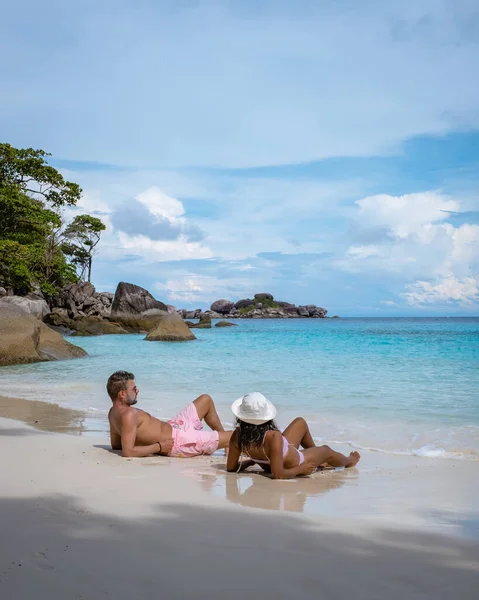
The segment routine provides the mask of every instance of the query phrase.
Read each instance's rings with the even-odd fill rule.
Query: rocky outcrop
[[[124,334],[128,332],[118,324],[97,316],[86,316],[84,317],[78,316],[72,319],[58,311],[63,309],[55,309],[43,320],[52,328],[63,334],[78,336],[87,336],[109,334]]]
[[[254,295],[254,299],[258,302],[263,302],[264,300],[268,300],[273,301],[274,298],[272,294],[268,293],[259,293]]]
[[[120,282],[117,287],[111,309],[110,320],[117,322],[124,328],[132,332],[150,331],[158,323],[159,319],[168,314],[168,309],[167,305],[157,300],[145,289],[130,283]]]
[[[215,327],[228,327],[237,326],[237,324],[228,322],[229,321],[222,320],[215,324]]]
[[[234,304],[234,308],[238,309],[246,308],[255,304],[255,300],[251,299],[243,299],[238,301]]]
[[[155,327],[149,332],[145,338],[148,341],[182,341],[195,340],[196,338],[189,328],[178,313],[164,313],[157,322]]]
[[[327,314],[327,309],[311,304],[303,306],[297,306],[291,303],[283,301],[276,301],[271,293],[259,293],[254,295],[253,299],[248,298],[239,300],[235,303],[222,299],[215,301],[211,306],[210,310],[203,312],[198,309],[194,311],[188,311],[184,309],[177,310],[183,318],[194,319],[200,319],[202,315],[207,314],[213,319],[258,318],[256,319],[275,318],[325,318]]]
[[[109,318],[111,310],[113,295],[111,292],[107,292],[97,293],[93,284],[86,282],[81,282],[76,284],[71,284],[62,289],[56,297],[52,301],[52,309],[62,309],[64,315],[71,319],[75,319],[76,317],[95,316],[103,318]]]
[[[205,313],[200,316],[200,319],[198,323],[194,324],[188,324],[188,327],[191,329],[195,328],[199,329],[203,329],[207,328],[210,329],[212,325],[211,324],[211,317],[210,315]]]
[[[0,366],[8,365],[67,359],[86,356],[87,354],[84,350],[68,342],[58,333],[51,329],[45,324],[16,305],[2,302],[0,306]]]
[[[230,301],[222,299],[216,301],[211,305],[210,310],[215,312],[221,314],[221,315],[230,313],[231,309],[234,307],[234,303]]]
[[[5,296],[0,299],[1,304],[7,303],[18,307],[36,318],[41,319],[50,312],[50,308],[44,298],[24,296],[26,297],[14,296]]]
[[[120,282],[117,287],[112,304],[111,317],[115,318],[120,315],[128,314],[138,315],[151,310],[156,309],[164,312],[168,312],[168,306],[157,300],[145,289],[136,285],[124,282]]]
[[[0,286],[0,298],[2,298],[6,296],[7,294],[7,292],[5,288]]]

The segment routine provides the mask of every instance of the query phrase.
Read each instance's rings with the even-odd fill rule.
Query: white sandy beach
[[[209,598],[227,594],[229,598],[259,598],[273,594],[275,598],[308,597],[331,599],[476,599],[479,586],[479,548],[476,498],[479,464],[451,461],[429,461],[431,468],[398,459],[388,465],[380,455],[368,455],[357,472],[326,473],[296,482],[275,482],[259,476],[224,474],[221,455],[190,460],[155,458],[127,460],[108,450],[104,439],[43,432],[15,420],[0,419],[1,492],[0,594],[1,598],[44,599],[151,598]],[[284,510],[263,510],[257,506]]]

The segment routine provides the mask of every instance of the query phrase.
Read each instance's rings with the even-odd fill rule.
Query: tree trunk
[[[87,280],[89,284],[91,281],[91,274],[92,262],[92,258],[93,257],[89,256],[88,263],[88,278]]]

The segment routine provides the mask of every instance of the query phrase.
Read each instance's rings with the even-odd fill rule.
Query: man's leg
[[[218,442],[218,449],[227,448],[233,431],[225,431],[223,426],[217,413],[215,405],[210,395],[206,394],[201,394],[193,403],[195,406],[200,420],[204,420],[209,427],[214,431],[217,431],[219,435]]]
[[[205,420],[206,424],[214,431],[225,432],[218,415],[212,398],[207,394],[202,394],[192,403],[195,405],[199,420]]]

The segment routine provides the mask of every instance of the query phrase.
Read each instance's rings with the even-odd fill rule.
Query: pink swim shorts
[[[174,445],[168,456],[177,457],[189,457],[212,454],[218,447],[219,434],[215,431],[205,431],[199,418],[195,405],[191,403],[181,411],[172,419],[168,421],[172,428],[172,434]]]

